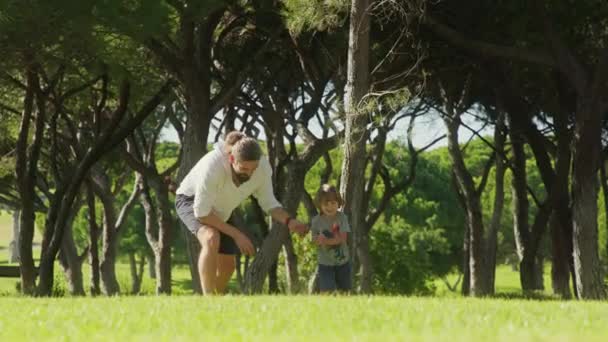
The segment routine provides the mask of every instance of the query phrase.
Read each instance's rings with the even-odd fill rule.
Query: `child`
[[[315,204],[321,213],[314,217],[311,222],[312,241],[317,245],[318,259],[319,286],[321,293],[337,291],[346,292],[351,291],[351,265],[349,255],[349,249],[347,245],[347,234],[351,231],[346,215],[339,210],[343,203],[342,199],[335,187],[328,184],[323,184],[317,193],[315,200]]]

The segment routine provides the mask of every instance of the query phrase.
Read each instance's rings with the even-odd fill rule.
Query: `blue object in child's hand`
[[[332,232],[325,230],[323,230],[322,233],[326,238],[330,239],[334,237],[334,234]]]

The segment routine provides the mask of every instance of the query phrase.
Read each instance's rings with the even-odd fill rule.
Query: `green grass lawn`
[[[65,299],[38,299],[8,298],[0,299],[0,341],[21,340],[192,340],[205,341],[209,340],[306,341],[310,340],[403,341],[421,340],[446,341],[604,341],[608,331],[605,319],[608,315],[608,306],[598,302],[576,302],[432,298],[380,297],[341,297],[305,296],[247,297],[233,296],[209,298],[183,296],[179,297],[130,297]]]
[[[363,296],[342,297],[320,296],[258,296],[250,297],[234,295],[209,298],[191,295],[189,270],[184,264],[173,267],[173,288],[175,296],[168,297],[142,296],[123,296],[111,298],[28,298],[18,296],[15,290],[16,279],[0,278],[0,341],[27,340],[206,340],[306,341],[310,340],[403,341],[540,341],[604,341],[608,333],[608,325],[604,323],[608,314],[608,306],[602,302],[559,301],[555,300],[487,299],[460,298],[459,292],[450,292],[442,280],[435,280],[436,296],[424,298],[413,297]],[[516,295],[520,294],[519,275],[508,266],[502,265],[497,268],[496,289],[498,295]],[[0,218],[0,247],[10,241],[12,218],[4,213]],[[128,265],[119,261],[117,272],[123,293],[128,293],[131,283]],[[154,280],[145,275],[142,287],[144,293],[154,294]],[[59,291],[65,288],[62,272],[57,265],[56,281]],[[89,266],[83,266],[85,289],[89,286]],[[545,274],[546,296],[550,293],[550,279],[547,267]],[[7,255],[6,249],[0,249],[0,263],[6,263]],[[446,278],[452,285],[457,276],[451,275]]]

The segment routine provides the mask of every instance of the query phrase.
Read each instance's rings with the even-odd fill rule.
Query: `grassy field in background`
[[[512,270],[511,266],[503,265],[497,266],[496,281],[496,292],[500,295],[517,295],[521,293],[518,272]],[[12,216],[6,212],[0,212],[0,264],[7,264],[8,256],[7,246],[12,236]],[[175,294],[189,294],[191,289],[190,280],[190,275],[188,267],[184,265],[176,265],[173,269],[173,281]],[[129,270],[129,265],[125,263],[117,263],[117,272],[121,289],[128,291],[131,286],[131,280]],[[454,292],[450,291],[444,281],[440,279],[436,279],[433,283],[436,289],[436,296],[441,297],[459,297],[459,291]],[[18,280],[10,278],[0,278],[0,295],[8,295],[15,294],[15,287]],[[146,276],[142,284],[142,292],[151,294],[154,293],[154,280]],[[549,265],[547,265],[545,273],[545,295],[549,295],[550,281]],[[83,268],[85,289],[89,289],[89,277],[90,271],[86,264]],[[446,280],[453,286],[458,276],[454,274],[446,276]],[[34,254],[35,259],[39,256],[39,248],[35,247]],[[40,234],[35,234],[35,241],[40,242]],[[59,278],[58,283],[63,283],[63,279]]]
[[[10,242],[12,235],[12,218],[11,214],[5,211],[0,210],[0,259],[6,259],[6,257],[3,257],[6,252],[5,250],[7,241]]]
[[[526,341],[604,341],[608,331],[605,319],[608,315],[608,306],[598,302],[576,302],[439,298],[389,297],[264,296],[256,297],[229,296],[209,298],[183,296],[179,297],[131,297],[48,299],[10,298],[0,299],[0,341],[19,340],[146,340],[177,341],[181,340],[264,341],[354,340],[359,341]]]

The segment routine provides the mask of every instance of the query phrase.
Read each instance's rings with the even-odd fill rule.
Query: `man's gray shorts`
[[[180,194],[177,194],[175,202],[177,214],[188,230],[196,237],[198,230],[202,228],[203,226],[195,216],[193,207],[194,197]],[[234,240],[229,236],[221,232],[220,233],[220,243],[219,252],[222,254],[238,254],[239,250]]]

